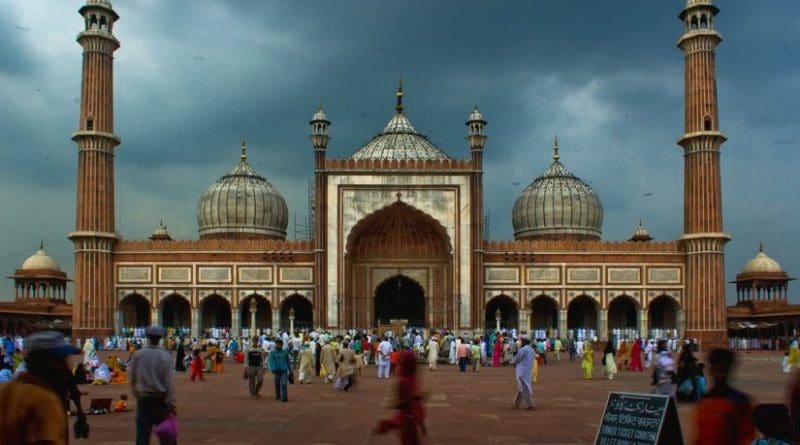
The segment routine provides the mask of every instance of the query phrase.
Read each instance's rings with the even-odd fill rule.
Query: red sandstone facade
[[[75,281],[74,312],[75,335],[109,334],[125,327],[159,323],[189,328],[194,335],[213,327],[231,327],[235,334],[250,324],[250,303],[255,301],[257,328],[284,328],[289,311],[302,314],[303,325],[341,329],[370,327],[378,323],[378,300],[387,283],[416,287],[423,295],[423,317],[426,327],[482,331],[498,324],[523,330],[557,329],[561,333],[578,328],[591,328],[603,340],[611,329],[631,329],[648,336],[657,328],[701,339],[706,345],[725,343],[723,248],[729,236],[723,233],[719,153],[724,137],[719,131],[713,48],[721,41],[712,24],[717,9],[707,1],[690,0],[681,15],[686,32],[678,42],[685,54],[686,128],[679,143],[685,150],[684,236],[677,242],[651,242],[648,235],[637,241],[577,241],[571,235],[534,241],[487,241],[483,239],[483,154],[486,123],[476,108],[467,121],[469,159],[326,159],[330,123],[320,108],[310,122],[315,174],[315,213],[313,242],[249,239],[240,234],[190,241],[173,241],[163,234],[159,241],[127,241],[116,239],[114,223],[114,149],[120,142],[113,128],[113,53],[120,45],[110,32],[118,17],[106,2],[92,0],[80,10],[87,25],[77,39],[84,49],[84,58],[79,131],[72,137],[79,149],[76,230],[69,235],[75,246]],[[427,195],[442,197],[442,205],[420,201]],[[405,120],[400,89],[396,114]],[[347,212],[361,204],[371,210]],[[352,196],[373,199],[368,204]]]

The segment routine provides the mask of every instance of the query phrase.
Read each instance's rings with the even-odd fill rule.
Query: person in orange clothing
[[[756,436],[755,428],[752,420],[753,406],[747,395],[729,386],[729,377],[735,361],[733,353],[726,349],[714,349],[709,355],[710,373],[713,379],[713,386],[706,396],[699,400],[697,406],[695,414],[696,445],[743,445],[750,444]]]
[[[191,372],[190,379],[191,381],[195,381],[195,379],[204,380],[203,375],[203,361],[201,357],[199,348],[192,351],[192,359],[190,363],[190,368]]]

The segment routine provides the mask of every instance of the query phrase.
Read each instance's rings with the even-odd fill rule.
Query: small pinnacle
[[[402,101],[403,99],[402,78],[398,83],[398,88],[396,94],[397,101],[396,106],[396,112],[399,113],[403,113],[403,109],[404,109]]]
[[[399,201],[401,200],[401,192],[398,192],[396,193],[397,201]]]
[[[557,161],[561,158],[560,157],[558,153],[559,149],[557,135],[556,133],[554,140],[554,144],[553,148],[554,152],[553,158],[556,162]]]
[[[246,161],[247,156],[246,153],[246,149],[247,149],[246,145],[246,141],[243,137],[242,139],[241,148],[241,153],[240,157],[241,161]]]
[[[763,242],[760,241],[759,244],[759,252],[762,252],[762,254],[764,250],[763,247]]]
[[[42,239],[41,237],[40,242],[39,249],[42,250],[44,249],[43,237]]]

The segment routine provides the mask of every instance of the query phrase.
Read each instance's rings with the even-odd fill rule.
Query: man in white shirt
[[[393,348],[387,337],[384,337],[383,341],[379,344],[378,349],[378,378],[389,378],[389,373],[391,361],[390,356],[393,350]]]

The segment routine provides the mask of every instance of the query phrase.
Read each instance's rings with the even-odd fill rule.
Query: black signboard
[[[595,441],[595,445],[683,445],[683,439],[675,403],[673,398],[661,395],[614,392],[610,392],[604,411]]]

